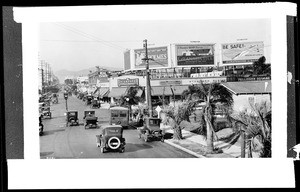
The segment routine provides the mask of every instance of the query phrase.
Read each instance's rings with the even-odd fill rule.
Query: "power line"
[[[98,42],[110,47],[118,49],[124,51],[126,48],[120,46],[112,43],[110,43],[93,35],[89,34],[72,27],[62,24],[58,23],[53,23],[56,24],[58,26],[59,26],[65,29],[80,35],[86,38],[91,39]]]

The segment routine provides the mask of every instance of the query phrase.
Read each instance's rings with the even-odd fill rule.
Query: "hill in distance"
[[[91,71],[93,72],[97,70],[95,67],[90,68],[77,71],[66,70],[66,69],[55,71],[53,72],[56,77],[58,78],[60,83],[63,83],[66,77],[74,77],[83,76],[87,76],[90,72]],[[121,68],[105,67],[101,67],[99,68],[104,68],[108,70],[113,71],[124,70]]]

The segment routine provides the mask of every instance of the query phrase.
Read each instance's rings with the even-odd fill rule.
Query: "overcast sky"
[[[234,43],[241,39],[246,39],[245,42],[254,41],[264,41],[265,49],[265,56],[269,61],[271,45],[271,25],[270,20],[266,19],[240,19],[235,20],[170,20],[166,21],[162,20],[150,21],[106,21],[50,23],[41,23],[40,26],[39,38],[40,42],[39,49],[40,58],[47,61],[51,66],[54,72],[63,69],[75,71],[97,66],[123,68],[124,59],[123,52],[127,49],[143,48],[143,39],[148,39],[149,47],[153,47],[175,43],[188,43],[191,41],[200,41],[200,43]],[[217,49],[215,55],[220,53]]]

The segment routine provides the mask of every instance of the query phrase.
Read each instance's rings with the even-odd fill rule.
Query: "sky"
[[[211,20],[208,19],[204,20],[178,20],[128,21],[101,21],[79,22],[62,22],[40,23],[39,32],[39,51],[40,59],[44,60],[49,63],[54,72],[60,70],[64,69],[72,71],[76,71],[97,66],[118,68],[123,69],[124,63],[124,51],[127,49],[134,49],[143,48],[143,40],[147,39],[149,47],[153,47],[178,43],[189,43],[192,41],[197,41],[201,43],[229,43],[259,41],[263,41],[265,48],[265,55],[268,61],[270,56],[271,42],[271,23],[269,19],[257,19]],[[215,55],[220,53],[217,49]]]

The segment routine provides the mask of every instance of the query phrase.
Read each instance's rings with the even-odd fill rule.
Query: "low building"
[[[271,87],[271,83],[270,79],[265,81],[255,81],[233,82],[229,82],[221,83],[222,87],[223,86],[229,91],[233,94],[233,99],[234,103],[233,106],[233,110],[237,111],[241,111],[245,109],[251,109],[250,103],[259,103],[263,101],[271,102],[271,94],[272,96]]]

